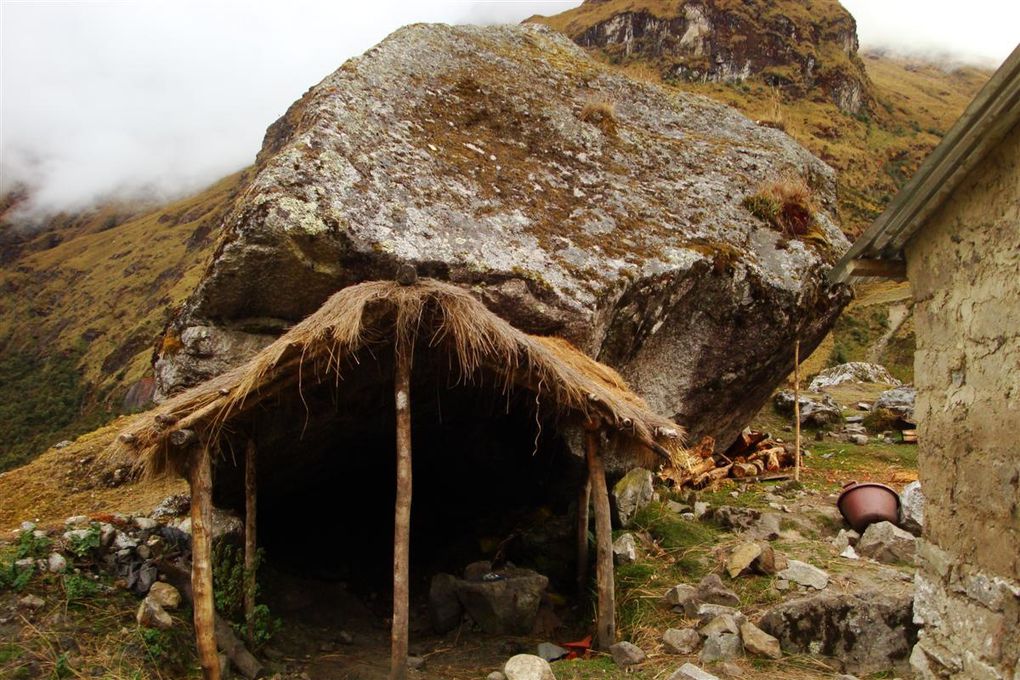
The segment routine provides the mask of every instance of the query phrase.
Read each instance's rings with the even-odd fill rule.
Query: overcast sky
[[[113,195],[165,198],[199,188],[252,162],[266,130],[307,88],[402,25],[415,22],[480,23],[517,22],[533,14],[554,14],[581,3],[576,0],[483,0],[253,1],[32,1],[0,0],[0,189],[7,191],[16,181],[31,185],[36,207],[43,210],[74,209]],[[1020,37],[1020,3],[1015,0],[971,0],[964,4],[942,0],[843,0],[857,18],[862,45],[894,47],[904,51],[936,51],[993,65],[1003,61]]]

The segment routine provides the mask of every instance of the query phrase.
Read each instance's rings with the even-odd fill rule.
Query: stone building
[[[919,475],[926,499],[924,532],[918,548],[914,614],[923,629],[910,661],[922,678],[1020,678],[1020,449],[1016,443],[1020,422],[1020,47],[1016,48],[907,185],[829,275],[838,282],[855,277],[880,276],[909,279],[915,300],[916,336],[915,373],[920,446]]]

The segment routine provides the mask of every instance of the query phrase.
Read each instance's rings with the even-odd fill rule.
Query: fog
[[[32,198],[25,210],[34,215],[76,209],[110,198],[163,200],[195,190],[254,161],[266,127],[310,86],[402,25],[417,22],[476,23],[517,22],[533,14],[554,14],[578,4],[577,0],[516,1],[378,0],[371,2],[139,2],[1,2],[0,7],[0,192],[24,185]],[[846,0],[845,4],[857,16],[863,44],[907,51],[939,51],[968,60],[998,63],[1008,54],[1016,37],[1008,35],[1020,22],[1019,3],[973,0],[963,16],[957,4],[927,0]]]

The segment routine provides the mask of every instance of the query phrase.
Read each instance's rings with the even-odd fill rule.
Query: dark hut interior
[[[506,560],[544,572],[561,591],[571,587],[574,558],[572,535],[578,489],[585,479],[584,459],[571,453],[555,415],[527,390],[505,390],[493,375],[479,374],[469,381],[461,380],[445,354],[419,344],[413,364],[411,398],[414,485],[411,540],[412,599],[427,592],[430,576],[440,572],[460,574],[466,565],[476,560]],[[245,431],[237,430],[215,467],[215,505],[244,513],[244,441],[252,435],[258,452],[259,544],[273,569],[307,578],[344,582],[358,594],[387,593],[392,584],[393,517],[395,467],[392,347],[386,345],[363,350],[344,370],[342,382],[328,380],[263,404],[252,413]]]

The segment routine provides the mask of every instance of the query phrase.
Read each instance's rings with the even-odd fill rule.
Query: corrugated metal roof
[[[887,208],[856,241],[829,273],[829,279],[839,282],[853,276],[854,262],[860,260],[903,260],[902,250],[905,243],[918,232],[932,214],[966,177],[1020,120],[1020,46],[1019,44],[977,95],[940,143],[925,160],[910,180],[895,196]]]

